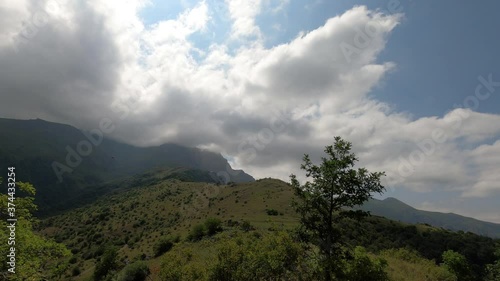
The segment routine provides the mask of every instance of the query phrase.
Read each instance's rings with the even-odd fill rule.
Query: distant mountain
[[[40,119],[32,120],[16,120],[0,118],[0,177],[7,177],[7,167],[15,166],[17,174],[17,180],[28,181],[34,184],[38,193],[36,199],[42,213],[62,208],[59,201],[77,197],[90,187],[99,185],[105,182],[134,175],[151,169],[165,167],[185,167],[205,171],[210,171],[215,180],[239,182],[252,182],[254,178],[240,170],[234,170],[220,154],[176,144],[165,144],[153,147],[137,147],[116,141],[78,130],[72,126],[49,122]]]
[[[369,212],[374,215],[386,217],[386,218],[412,224],[421,223],[456,231],[461,231],[470,232],[495,238],[500,238],[500,224],[496,224],[458,215],[453,213],[444,213],[425,211],[416,209],[394,198],[390,197],[383,200],[374,199],[369,201],[362,206],[361,209]]]

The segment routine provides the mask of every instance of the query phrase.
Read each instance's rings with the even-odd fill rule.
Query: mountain
[[[394,198],[390,197],[383,200],[374,199],[367,202],[361,207],[362,210],[369,211],[372,215],[382,216],[390,219],[412,224],[421,223],[456,231],[465,231],[496,238],[500,238],[500,224],[486,222],[452,213],[444,213],[425,211],[416,209]]]
[[[253,177],[240,170],[232,169],[226,159],[219,154],[203,150],[170,143],[152,147],[137,147],[109,139],[95,132],[85,132],[71,126],[49,122],[40,119],[32,120],[0,119],[0,131],[3,136],[0,140],[0,171],[6,171],[0,175],[6,177],[8,167],[12,166],[16,168],[17,180],[30,182],[35,185],[38,191],[35,202],[39,205],[41,213],[60,210],[66,208],[64,202],[71,198],[77,198],[93,187],[94,192],[98,192],[95,187],[110,181],[123,178],[155,168],[168,167],[185,167],[205,171],[211,171],[211,175],[215,180],[239,182],[249,182],[254,181]]]

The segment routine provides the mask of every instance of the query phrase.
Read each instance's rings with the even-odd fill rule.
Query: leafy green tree
[[[382,193],[384,188],[380,183],[380,178],[385,174],[381,172],[370,173],[364,168],[354,169],[354,165],[358,160],[354,153],[350,153],[352,144],[336,136],[334,144],[326,147],[324,151],[329,158],[323,157],[320,166],[314,165],[306,153],[301,168],[306,171],[306,177],[313,179],[301,185],[295,175],[291,174],[291,184],[298,199],[293,204],[300,218],[302,237],[306,239],[319,247],[322,266],[324,270],[324,280],[329,281],[342,276],[344,271],[339,261],[345,256],[346,252],[342,244],[341,235],[341,230],[337,227],[337,223],[340,218],[347,216],[352,216],[356,217],[364,213],[360,211],[349,211],[344,209],[360,205],[372,197],[372,193]]]
[[[354,249],[353,259],[348,261],[346,266],[347,276],[348,281],[364,281],[368,280],[373,281],[384,281],[389,280],[387,273],[384,271],[387,266],[387,262],[383,259],[373,259],[369,257],[367,252],[365,248],[359,246]]]
[[[494,264],[490,264],[486,266],[486,274],[485,281],[496,281],[500,280],[500,247],[496,252],[497,261]]]
[[[94,280],[97,281],[104,280],[105,277],[112,271],[116,269],[117,265],[117,255],[118,253],[116,248],[114,247],[109,247],[105,249],[103,254],[99,261],[97,262],[94,273]]]
[[[5,262],[0,263],[0,280],[50,280],[60,276],[68,269],[69,265],[68,259],[71,254],[69,250],[63,245],[43,237],[34,233],[33,228],[38,222],[31,213],[38,208],[34,203],[35,189],[30,183],[16,182],[15,200],[10,200],[8,194],[0,194],[0,241],[8,241],[11,231],[7,228],[8,208],[8,202],[15,204],[15,216],[17,220],[15,227],[15,244],[1,243],[0,248],[2,255],[9,253],[11,247],[15,249],[15,275],[7,271],[11,267]]]
[[[442,257],[443,261],[442,265],[446,268],[452,273],[456,275],[458,281],[467,281],[474,280],[473,274],[469,264],[466,258],[462,255],[452,250],[447,251],[443,252]]]

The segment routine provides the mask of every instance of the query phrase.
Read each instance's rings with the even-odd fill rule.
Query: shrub
[[[204,225],[200,224],[198,224],[193,227],[187,237],[187,240],[192,241],[198,241],[202,239],[205,233],[205,229]]]
[[[214,235],[219,232],[222,231],[222,223],[220,219],[214,218],[208,218],[205,222],[204,224],[207,232],[207,235],[210,236]]]
[[[271,216],[275,216],[279,215],[279,212],[277,210],[273,209],[266,209],[266,211],[267,215]]]
[[[138,261],[128,265],[118,274],[117,281],[142,281],[146,280],[146,278],[150,273],[150,271],[146,263],[142,261]]]
[[[72,271],[72,276],[76,276],[80,275],[81,271],[79,267],[77,266],[73,268]]]
[[[266,280],[317,280],[311,276],[307,276],[305,271],[314,267],[310,265],[306,265],[304,258],[305,254],[304,249],[296,242],[292,238],[288,233],[282,232],[278,232],[259,239],[252,235],[244,235],[233,238],[225,242],[218,250],[217,263],[210,269],[209,280],[213,281],[220,280],[237,280],[241,281]]]
[[[111,247],[105,250],[103,255],[100,260],[96,265],[94,273],[94,280],[98,281],[99,280],[103,280],[106,275],[112,270],[116,267],[117,248]]]
[[[173,247],[173,241],[169,238],[163,238],[159,240],[159,242],[155,245],[154,249],[154,253],[155,257],[158,257],[167,252]]]
[[[363,281],[367,280],[376,281],[384,281],[389,280],[387,273],[383,270],[387,267],[387,261],[383,259],[371,259],[368,255],[366,251],[363,247],[359,246],[355,248],[353,255],[353,259],[347,262],[346,271],[347,279],[351,281]]]
[[[247,232],[256,229],[249,223],[251,222],[244,220],[246,221],[243,221],[240,227],[243,231]]]
[[[458,281],[467,281],[474,280],[471,269],[465,256],[451,250],[448,250],[442,253],[443,266],[458,277]]]

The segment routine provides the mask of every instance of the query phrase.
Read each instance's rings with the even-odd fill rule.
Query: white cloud
[[[260,28],[256,25],[255,18],[259,14],[261,10],[262,0],[226,0],[226,4],[228,5],[230,16],[233,21],[232,30],[232,39],[245,39],[249,37],[254,37],[259,38],[261,34]]]

